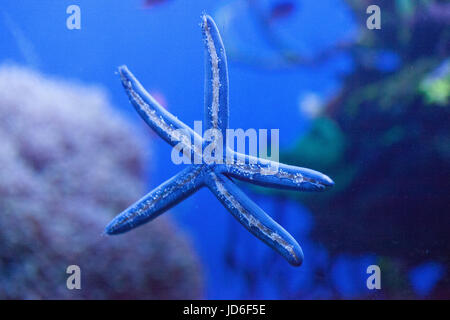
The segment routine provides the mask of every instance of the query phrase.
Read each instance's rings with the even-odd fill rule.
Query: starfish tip
[[[210,29],[210,28],[215,26],[214,20],[213,19],[210,15],[206,14],[203,14],[202,17],[202,26],[203,30]]]
[[[134,87],[139,86],[136,79],[135,78],[126,65],[121,65],[123,66],[119,66],[118,69],[119,74],[122,84],[126,90],[127,90],[134,86]]]
[[[122,65],[118,67],[118,71],[120,76],[123,77],[127,77],[128,79],[128,75],[130,74],[130,72],[127,66],[126,65]]]
[[[323,180],[322,182],[326,189],[333,187],[335,184],[335,182],[329,177],[325,175]]]
[[[300,246],[298,244],[293,248],[295,255],[293,255],[288,258],[288,262],[292,265],[298,267],[302,265],[304,259],[304,255],[302,250]]]
[[[107,225],[104,231],[104,235],[114,235],[119,234],[125,231],[121,230],[121,229],[120,225],[118,225],[117,221],[113,220]]]

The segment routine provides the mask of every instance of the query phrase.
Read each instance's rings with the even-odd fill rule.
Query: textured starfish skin
[[[211,163],[202,158],[200,164],[192,164],[156,188],[116,217],[106,228],[106,234],[117,234],[125,232],[154,219],[202,187],[207,186],[232,215],[249,231],[284,257],[291,265],[300,266],[303,260],[303,250],[292,236],[272,219],[237,187],[232,178],[238,179],[262,186],[303,191],[323,191],[334,184],[330,178],[316,171],[255,158],[235,152],[227,148],[225,139],[223,147],[235,158],[233,163],[226,162],[224,157],[223,163]],[[132,104],[143,119],[159,136],[172,146],[182,143],[184,148],[189,151],[193,158],[201,156],[202,149],[212,142],[207,141],[157,103],[146,91],[125,65],[119,68],[122,83]],[[220,130],[225,138],[228,126],[228,71],[225,50],[219,32],[212,18],[205,14],[202,25],[206,53],[205,99],[206,129]],[[189,135],[192,141],[183,140],[180,130]],[[266,171],[276,165],[278,169],[268,175]]]

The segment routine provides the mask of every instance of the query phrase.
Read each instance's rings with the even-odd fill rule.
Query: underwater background
[[[125,1],[87,0],[2,0],[0,12],[0,298],[5,299],[126,299],[395,299],[450,298],[449,192],[450,170],[450,6],[447,1],[265,0],[129,0]],[[296,269],[244,229],[207,190],[201,190],[156,220],[126,234],[112,237],[101,235],[107,223],[130,204],[180,170],[170,159],[171,148],[147,128],[130,104],[117,75],[117,67],[125,63],[162,105],[190,126],[203,119],[204,55],[199,17],[206,12],[215,19],[227,50],[230,82],[230,128],[280,129],[280,161],[321,171],[335,180],[334,189],[323,193],[302,193],[239,185],[257,203],[297,239],[305,254],[304,264]],[[82,271],[82,291],[66,289],[66,266],[78,264]],[[366,8],[374,3],[381,7],[381,30],[368,30]],[[81,30],[68,30],[66,7],[74,4],[81,8]],[[369,290],[366,285],[369,265],[381,267],[381,290]]]

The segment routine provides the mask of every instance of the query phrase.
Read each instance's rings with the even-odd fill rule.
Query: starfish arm
[[[190,166],[179,173],[156,188],[134,204],[128,208],[111,221],[106,228],[106,234],[117,234],[126,232],[154,219],[196,191],[202,185],[201,170],[201,166]]]
[[[216,196],[219,200],[240,223],[255,236],[264,242],[284,257],[290,263],[295,266],[300,266],[303,260],[303,253],[301,248],[294,238],[284,229],[272,219],[257,205],[250,199],[228,178],[220,174],[212,173],[206,183],[210,189]]]
[[[255,184],[270,187],[303,191],[323,191],[334,185],[334,182],[327,176],[319,172],[310,169],[288,165],[246,155],[235,152],[235,162],[231,165],[226,165],[226,172],[229,176]]]
[[[226,53],[220,34],[216,25],[210,16],[204,14],[203,19],[202,28],[204,39],[206,56],[205,95],[205,105],[206,129],[216,129],[221,131],[224,140],[226,136],[226,130],[228,126],[229,107],[228,104],[228,71]]]
[[[133,106],[145,122],[162,138],[171,145],[174,146],[183,143],[183,147],[193,152],[202,152],[195,146],[201,146],[202,138],[185,124],[161,106],[144,88],[134,75],[130,72],[126,66],[119,67],[119,71],[123,87],[124,87]],[[185,139],[183,139],[186,135],[193,139],[192,143],[187,143]]]

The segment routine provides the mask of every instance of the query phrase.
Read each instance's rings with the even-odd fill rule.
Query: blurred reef
[[[382,279],[385,297],[414,297],[414,292],[408,285],[408,271],[421,264],[432,261],[443,267],[447,272],[428,297],[442,298],[450,295],[449,271],[450,267],[450,249],[448,233],[450,224],[448,195],[450,176],[450,4],[443,1],[379,1],[382,11],[382,30],[371,30],[361,27],[359,39],[347,49],[355,64],[352,72],[344,76],[341,90],[324,105],[321,113],[314,117],[309,132],[300,138],[294,147],[283,152],[279,158],[284,162],[307,167],[312,166],[332,177],[336,183],[334,189],[329,192],[313,196],[296,193],[279,193],[280,197],[294,198],[308,206],[316,217],[316,224],[312,232],[314,240],[324,245],[333,256],[343,252],[356,255],[371,253],[377,255],[377,264],[391,276]],[[365,26],[365,8],[376,1],[348,1],[360,26]]]
[[[203,283],[201,267],[188,239],[168,217],[162,217],[144,229],[117,238],[102,236],[103,227],[115,213],[121,210],[145,192],[146,173],[143,169],[149,155],[142,150],[148,150],[136,131],[112,107],[102,89],[48,78],[28,69],[5,65],[0,67],[0,244],[0,299],[194,299],[203,297]],[[81,267],[81,290],[67,290],[66,285],[66,268],[73,263]]]

